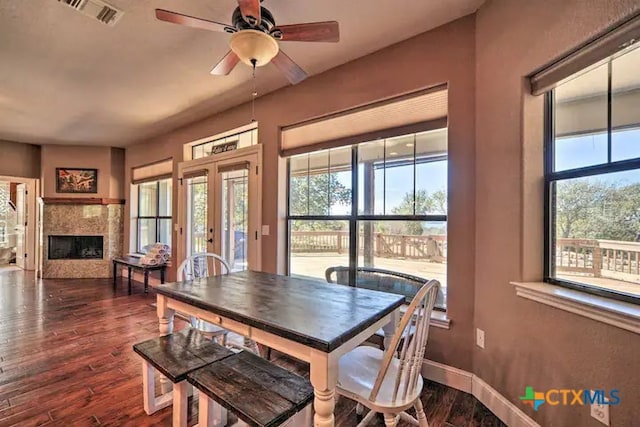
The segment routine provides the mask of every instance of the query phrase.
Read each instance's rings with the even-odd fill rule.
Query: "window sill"
[[[579,315],[614,326],[636,333],[640,335],[640,306],[633,304],[614,300],[542,282],[510,282],[515,286],[517,295],[521,297],[535,301]]]
[[[447,312],[437,311],[433,310],[431,314],[430,324],[431,326],[443,329],[450,329],[450,320],[447,316]]]
[[[443,329],[450,329],[450,325],[451,321],[447,316],[447,312],[433,310],[431,314],[430,322],[430,326],[431,326]],[[408,305],[404,305],[400,308],[400,312],[402,316],[406,313],[406,309],[408,308]]]

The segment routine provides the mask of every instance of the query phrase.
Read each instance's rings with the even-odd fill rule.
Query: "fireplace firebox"
[[[103,259],[103,236],[71,236],[53,235],[48,237],[48,259],[52,260],[71,259]]]

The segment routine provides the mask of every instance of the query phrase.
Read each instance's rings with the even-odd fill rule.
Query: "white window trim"
[[[617,327],[640,335],[640,306],[633,304],[594,295],[542,282],[510,282],[515,288],[518,296],[535,301]]]

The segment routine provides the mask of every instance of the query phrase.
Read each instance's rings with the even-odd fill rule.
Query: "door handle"
[[[212,243],[213,243],[213,238],[209,238],[207,241],[207,242]]]

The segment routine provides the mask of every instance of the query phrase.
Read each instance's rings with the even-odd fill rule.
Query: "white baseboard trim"
[[[442,384],[467,393],[472,393],[472,384],[473,374],[469,372],[453,367],[429,360],[424,359],[421,372],[423,377],[435,382]]]
[[[541,427],[537,423],[511,402],[480,378],[469,372],[453,367],[429,360],[424,360],[421,373],[424,378],[473,395],[476,398],[509,427]]]

